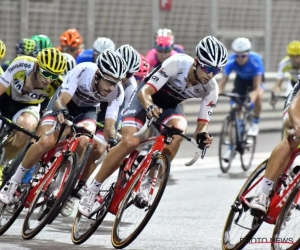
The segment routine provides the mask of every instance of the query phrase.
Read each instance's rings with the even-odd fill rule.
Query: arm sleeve
[[[123,87],[119,87],[119,93],[117,97],[112,101],[108,103],[108,106],[105,115],[105,119],[110,118],[116,120],[117,120],[120,108],[124,100],[124,91]]]
[[[216,105],[218,98],[219,89],[217,84],[215,81],[215,87],[203,98],[198,116],[198,120],[196,121],[200,121],[209,122],[214,108]]]
[[[181,54],[177,54],[170,57],[163,62],[161,66],[150,78],[147,82],[146,84],[149,85],[155,89],[155,91],[157,91],[162,88],[163,84],[164,86],[169,79],[169,78],[174,76],[177,74],[178,62],[178,58],[177,56]]]
[[[261,58],[258,58],[255,72],[255,76],[262,75],[264,74],[264,69],[263,62]]]

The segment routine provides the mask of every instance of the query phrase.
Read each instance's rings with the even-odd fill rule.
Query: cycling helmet
[[[67,63],[66,68],[63,74],[62,75],[64,76],[76,66],[76,62],[73,56],[67,53],[62,53],[65,58]]]
[[[222,67],[226,65],[228,57],[228,52],[226,48],[219,40],[212,36],[205,36],[199,43],[196,47],[196,53],[199,61],[204,64],[214,67]]]
[[[287,47],[287,54],[292,56],[299,55],[300,55],[300,41],[295,40],[291,42],[290,42]]]
[[[100,53],[107,49],[111,49],[111,50],[115,51],[115,46],[114,42],[110,39],[105,37],[99,37],[94,41],[93,46],[93,48],[95,52]]]
[[[52,47],[52,43],[49,37],[45,35],[39,34],[41,35],[35,35],[31,37],[31,40],[35,40],[39,47],[39,50],[42,50],[46,48]]]
[[[237,38],[233,41],[232,45],[232,49],[233,51],[238,53],[249,52],[251,49],[251,43],[249,39],[248,38],[240,37],[238,38]]]
[[[117,79],[121,79],[125,77],[126,75],[126,66],[127,66],[123,58],[117,53],[109,49],[107,49],[98,56],[96,60],[96,63],[102,75],[106,74],[113,77]]]
[[[162,29],[158,29],[155,35],[155,39],[159,36],[171,36],[173,39],[174,41],[174,36],[172,30],[170,29],[164,28],[160,28]]]
[[[159,29],[156,34],[155,43],[155,48],[159,51],[170,51],[173,49],[174,41],[174,36],[172,35],[172,31],[168,29]]]
[[[144,79],[149,72],[150,68],[150,66],[145,57],[141,54],[140,55],[140,66],[139,71],[135,73],[135,76],[139,77],[143,79]]]
[[[38,44],[33,40],[25,38],[22,38],[16,45],[16,54],[20,55],[24,55],[34,57],[36,57],[39,51]]]
[[[62,53],[58,50],[55,48],[46,48],[38,53],[37,58],[39,66],[45,70],[46,70],[54,74],[61,74],[65,71],[67,63],[66,59]]]
[[[1,39],[0,41],[0,59],[4,58],[4,57],[6,53],[6,47],[3,41]]]
[[[74,48],[77,48],[82,44],[83,40],[80,34],[74,27],[63,32],[60,37],[60,42],[61,46],[66,46]]]
[[[127,73],[133,73],[133,74],[139,71],[140,65],[140,58],[139,54],[133,47],[128,44],[124,45],[123,45],[117,49],[117,51],[122,57],[125,61],[127,66],[126,69]]]

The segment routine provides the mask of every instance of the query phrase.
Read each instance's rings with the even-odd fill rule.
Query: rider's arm
[[[279,94],[280,92],[283,81],[283,79],[277,79],[273,89],[273,91],[275,94]]]
[[[223,93],[224,91],[225,86],[229,78],[229,76],[225,74],[224,73],[219,83],[219,93]]]
[[[214,88],[202,99],[201,107],[198,116],[196,129],[194,133],[194,138],[196,138],[197,134],[200,132],[207,132],[208,124],[210,120],[213,110],[216,104],[218,99],[219,89],[217,84],[214,79],[212,79]]]
[[[251,101],[252,102],[254,103],[256,99],[258,96],[261,84],[262,84],[262,75],[256,75],[253,79],[253,88],[250,95]]]
[[[19,60],[19,61],[14,60],[9,66],[4,73],[0,75],[0,96],[1,96],[14,80],[14,76],[19,70],[20,72],[20,68],[19,64],[23,62],[24,64],[24,62]]]
[[[177,54],[167,59],[162,63],[161,67],[158,68],[155,73],[151,74],[149,79],[146,79],[147,81],[145,85],[141,88],[138,94],[138,98],[143,108],[145,109],[150,106],[153,105],[153,101],[151,95],[153,95],[154,94],[166,84],[170,77],[176,75],[178,70],[178,61],[177,56],[184,55],[182,54]]]
[[[299,110],[300,102],[300,91],[298,91],[298,92],[295,96],[291,102],[290,107],[289,105],[288,111],[289,119],[295,129],[298,130],[300,129],[300,108]]]
[[[277,78],[276,82],[274,86],[273,91],[275,94],[279,94],[281,89],[282,84],[284,79],[284,75],[286,64],[287,66],[287,61],[285,57],[278,65]]]

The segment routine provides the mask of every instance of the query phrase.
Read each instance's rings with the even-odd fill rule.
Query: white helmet
[[[100,54],[102,52],[107,49],[111,49],[111,50],[115,51],[115,46],[114,42],[110,39],[105,37],[99,37],[94,41],[93,46],[94,51],[95,51]]]
[[[99,54],[96,60],[96,63],[101,73],[102,74],[106,74],[113,77],[117,79],[121,79],[125,77],[126,75],[126,66],[127,66],[125,62],[121,56],[113,50],[108,49]]]
[[[199,60],[203,63],[213,67],[222,67],[226,65],[228,56],[228,52],[226,48],[219,40],[212,36],[205,36],[199,43],[196,47],[196,53]]]
[[[117,49],[117,51],[122,57],[125,61],[127,65],[127,70],[126,68],[127,73],[131,73],[133,74],[139,71],[140,63],[140,56],[138,52],[131,46],[128,44],[124,45],[123,45]]]
[[[232,46],[232,50],[235,52],[247,52],[251,50],[251,43],[249,39],[248,38],[240,37],[241,38],[237,38],[233,41]]]
[[[64,76],[76,66],[76,62],[73,56],[67,53],[62,53],[66,59],[67,63],[66,69],[64,73],[62,75]]]

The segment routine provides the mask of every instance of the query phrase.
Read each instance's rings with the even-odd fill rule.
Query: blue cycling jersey
[[[85,62],[94,62],[93,53],[93,49],[87,49],[83,51],[76,57],[76,64],[79,64]]]
[[[263,75],[265,70],[264,71],[263,61],[260,55],[254,52],[249,52],[249,57],[247,63],[241,66],[237,64],[236,60],[235,59],[235,54],[230,55],[230,56],[226,65],[224,68],[224,73],[225,75],[229,75],[232,71],[235,71],[238,76],[243,79],[248,80],[249,80],[258,75]]]

